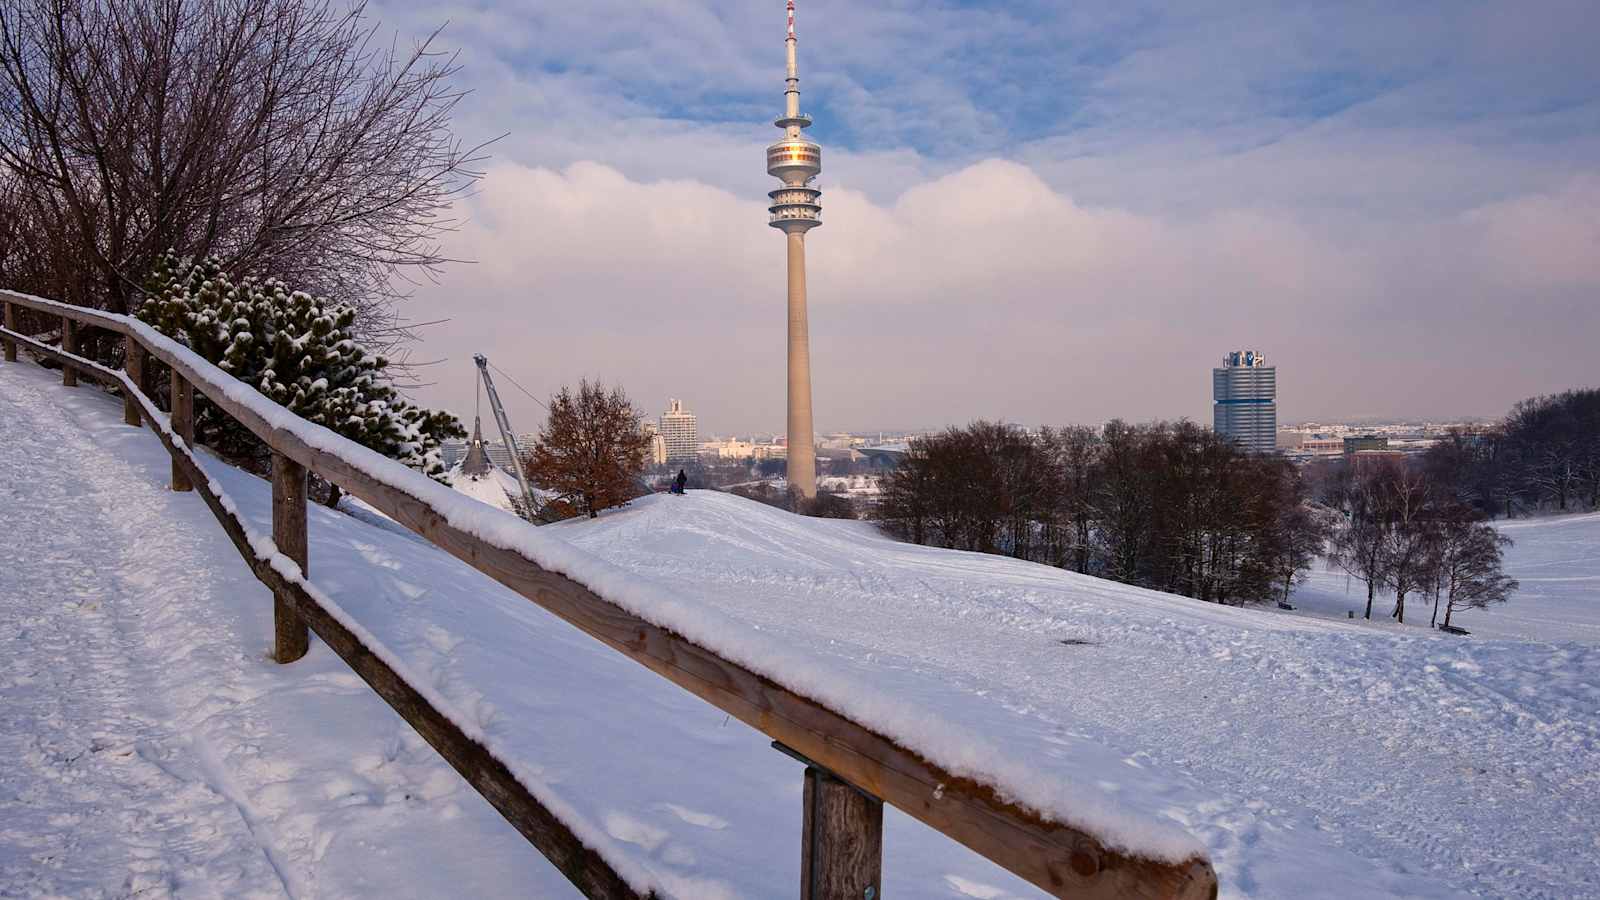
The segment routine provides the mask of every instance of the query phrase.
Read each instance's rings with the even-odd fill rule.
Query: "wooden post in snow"
[[[70,318],[62,317],[62,329],[61,348],[64,353],[76,355],[78,351],[79,338],[77,322]],[[71,363],[63,363],[63,386],[77,387],[77,370]]]
[[[124,367],[129,379],[140,391],[144,391],[145,352],[135,339],[130,336],[124,339],[125,352]],[[124,415],[126,424],[137,427],[142,424],[138,399],[124,390]]]
[[[804,773],[801,884],[800,900],[881,900],[883,801],[844,781],[783,744],[774,741],[774,748],[806,764]]]
[[[171,373],[171,425],[175,434],[183,440],[192,450],[194,443],[193,387],[179,372],[174,369]],[[172,465],[172,489],[177,492],[193,491],[193,487],[185,470],[175,460]]]
[[[5,329],[12,331],[16,330],[14,306],[9,302],[3,302],[3,324]],[[3,353],[5,362],[15,362],[17,358],[17,349],[14,341],[8,339],[3,341]]]
[[[279,551],[297,563],[303,575],[308,572],[307,474],[303,466],[280,453],[273,452],[272,459],[273,517],[273,539]],[[282,665],[301,659],[309,650],[309,632],[306,624],[296,612],[294,603],[290,598],[274,595],[275,638],[274,659]]]

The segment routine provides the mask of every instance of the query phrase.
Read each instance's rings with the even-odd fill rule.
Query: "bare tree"
[[[1331,563],[1365,584],[1367,591],[1365,618],[1370,620],[1376,592],[1384,580],[1387,557],[1384,551],[1388,521],[1383,507],[1385,496],[1377,480],[1368,473],[1351,473],[1351,477],[1339,485],[1339,492],[1346,507],[1347,518],[1342,528],[1338,530],[1332,543]]]
[[[1395,593],[1395,605],[1392,616],[1404,624],[1406,598],[1432,581],[1428,568],[1433,506],[1426,477],[1420,470],[1401,462],[1374,467],[1373,474],[1383,496],[1381,503],[1387,522],[1380,545],[1383,558],[1381,578]]]
[[[531,482],[558,495],[557,508],[565,507],[594,518],[605,509],[623,504],[643,493],[637,476],[644,468],[650,440],[639,427],[642,416],[619,387],[607,392],[601,383],[583,380],[576,393],[565,387],[550,401],[548,417],[526,467]]]
[[[1112,420],[1102,431],[1103,449],[1101,476],[1095,498],[1095,512],[1107,573],[1113,579],[1133,583],[1144,564],[1153,539],[1152,521],[1155,515],[1155,488],[1149,458],[1153,452],[1151,429],[1130,425],[1120,420]]]
[[[1069,426],[1056,430],[1046,429],[1044,438],[1054,458],[1058,490],[1056,494],[1056,518],[1063,532],[1066,558],[1057,564],[1068,565],[1079,573],[1088,573],[1092,556],[1094,529],[1093,498],[1100,462],[1100,440],[1094,430],[1083,426]]]
[[[1468,608],[1484,608],[1495,602],[1505,602],[1519,587],[1519,582],[1503,574],[1503,549],[1510,546],[1512,542],[1486,523],[1459,518],[1448,523],[1442,532],[1439,568],[1445,601],[1444,627],[1450,627],[1453,612]]]
[[[929,505],[933,487],[925,443],[919,439],[912,441],[903,460],[895,469],[882,479],[881,497],[873,516],[886,532],[900,539],[921,545],[933,542],[930,530],[932,514]]]
[[[1316,559],[1324,553],[1331,530],[1327,522],[1311,504],[1305,500],[1304,488],[1298,472],[1289,468],[1275,487],[1280,495],[1274,506],[1277,518],[1274,527],[1268,530],[1270,544],[1265,555],[1271,562],[1273,578],[1282,584],[1281,603],[1288,604],[1295,585],[1303,581]]]
[[[330,0],[0,0],[0,203],[28,224],[29,242],[0,251],[0,269],[12,286],[115,312],[129,312],[159,255],[170,249],[185,257],[216,257],[232,275],[269,273],[361,310],[358,325],[368,339],[397,336],[400,323],[392,301],[403,294],[406,282],[445,263],[439,244],[453,200],[474,182],[480,147],[465,147],[452,135],[449,118],[462,93],[450,85],[457,62],[434,49],[435,34],[408,48],[380,42],[362,3],[347,6]]]

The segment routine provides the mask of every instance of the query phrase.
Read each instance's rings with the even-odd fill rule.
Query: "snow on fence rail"
[[[308,470],[356,496],[443,549],[624,655],[772,738],[775,745],[805,762],[802,898],[870,898],[880,894],[882,803],[889,803],[1059,898],[1215,898],[1217,878],[1196,841],[1174,827],[1126,814],[1015,763],[989,758],[980,741],[963,732],[909,722],[841,689],[812,663],[749,635],[745,629],[662,592],[498,510],[478,504],[387,458],[301,419],[138,320],[2,290],[4,359],[14,361],[19,343],[62,364],[66,385],[86,376],[121,390],[129,424],[149,423],[172,455],[174,490],[197,489],[258,579],[274,591],[278,661],[291,662],[305,653],[308,625],[587,897],[664,896],[652,875],[604,849],[610,846],[483,734],[462,724],[429,688],[307,580],[305,481]],[[273,537],[254,533],[192,454],[194,390],[261,438],[273,453]],[[110,369],[76,355],[83,325],[124,336],[125,372]],[[16,331],[16,308],[62,321],[59,349]],[[164,416],[146,394],[151,358],[171,369],[172,415]]]

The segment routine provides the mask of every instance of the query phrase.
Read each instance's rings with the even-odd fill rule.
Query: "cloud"
[[[1465,215],[1462,220],[1472,233],[1472,244],[1495,269],[1500,283],[1511,289],[1528,285],[1549,289],[1571,288],[1592,290],[1600,284],[1600,176],[1576,179],[1558,191],[1524,196],[1482,207]]]
[[[1562,189],[1428,220],[1333,235],[1282,210],[1229,209],[1196,216],[1166,216],[1079,204],[1019,162],[986,160],[918,185],[883,204],[852,188],[825,192],[825,225],[808,238],[813,350],[819,428],[926,427],[983,415],[1033,423],[1209,415],[1209,367],[1232,346],[1259,345],[1281,363],[1286,418],[1346,414],[1494,414],[1522,396],[1592,377],[1592,338],[1600,329],[1595,303],[1595,182],[1578,179]],[[467,356],[482,350],[536,394],[591,375],[622,383],[647,410],[683,396],[711,431],[779,430],[783,414],[783,250],[760,202],[696,180],[637,181],[611,167],[586,161],[558,170],[503,163],[491,169],[452,252],[480,259],[419,297],[418,315],[454,314],[454,321],[429,331],[428,349],[453,361],[424,399],[465,410],[473,387]],[[1476,363],[1505,357],[1508,346],[1541,348],[1538,366]],[[519,421],[537,417],[533,404],[518,401]]]

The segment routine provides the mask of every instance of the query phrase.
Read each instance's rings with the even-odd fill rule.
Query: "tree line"
[[[1462,500],[1489,516],[1510,518],[1522,514],[1600,510],[1600,389],[1580,389],[1521,401],[1501,422],[1486,428],[1453,430],[1431,456],[1435,475],[1449,478]]]
[[[1099,432],[1082,426],[1034,430],[983,421],[914,440],[899,468],[884,478],[882,499],[873,517],[889,533],[914,543],[1010,556],[1126,583],[1224,604],[1288,603],[1293,589],[1321,559],[1363,581],[1367,588],[1366,619],[1381,591],[1394,594],[1393,617],[1404,623],[1408,602],[1420,597],[1432,604],[1431,624],[1451,627],[1454,612],[1506,600],[1518,585],[1503,572],[1503,552],[1512,543],[1489,524],[1482,473],[1470,451],[1487,445],[1479,436],[1456,432],[1424,455],[1360,454],[1317,463],[1303,470],[1283,458],[1252,455],[1209,430],[1188,421],[1139,425],[1114,420]],[[1521,403],[1507,430],[1524,449],[1538,445],[1514,423],[1544,420],[1526,413],[1556,400]]]
[[[1209,430],[1188,421],[1134,425],[1114,420],[1100,432],[1080,426],[1029,431],[1010,425],[982,421],[915,440],[898,468],[885,478],[876,520],[890,533],[915,543],[1005,555],[1217,603],[1240,604],[1283,599],[1314,562],[1329,530],[1312,506],[1298,469],[1282,459],[1250,455]]]

